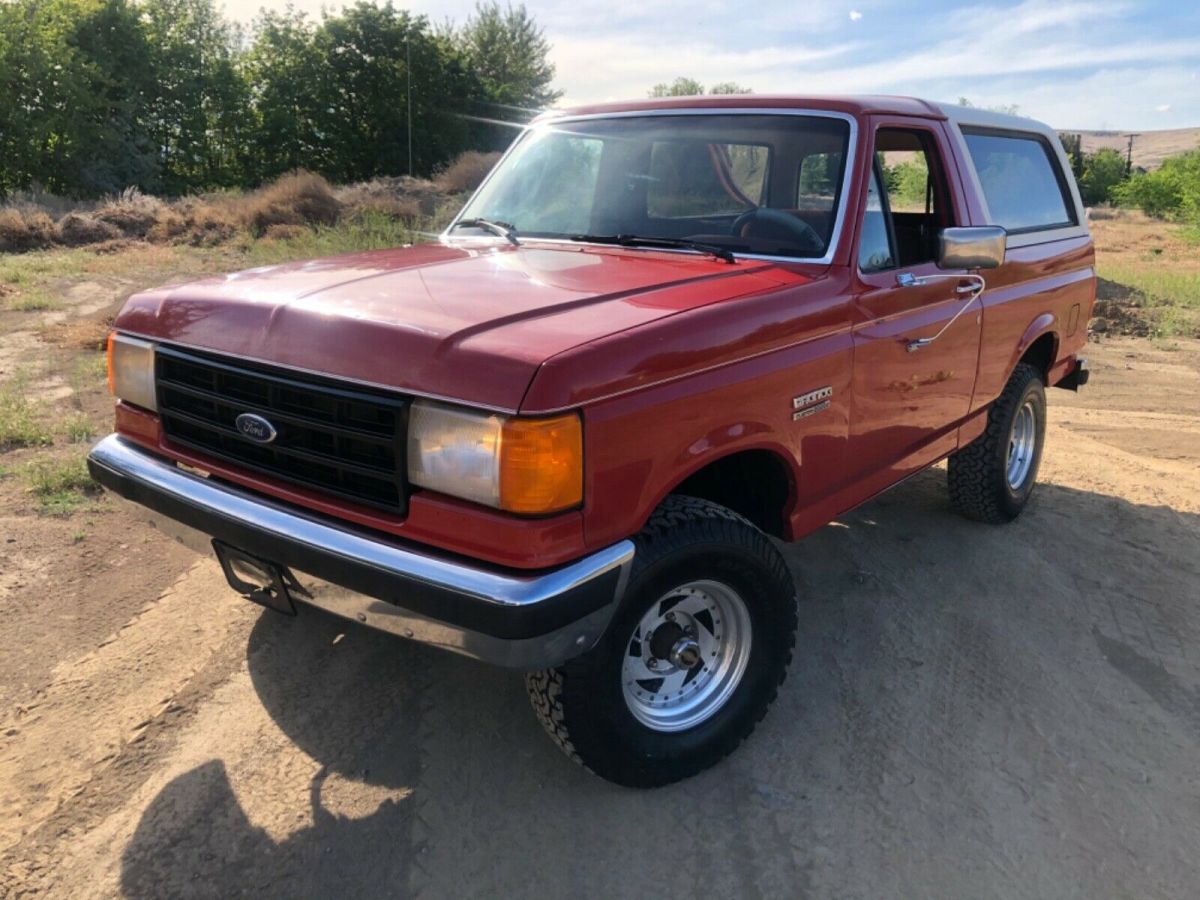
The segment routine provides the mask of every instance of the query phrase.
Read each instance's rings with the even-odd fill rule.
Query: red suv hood
[[[516,411],[540,363],[575,346],[682,311],[777,286],[769,265],[746,260],[733,265],[700,256],[603,248],[549,245],[476,249],[432,244],[260,268],[151,291],[131,297],[116,320],[117,329],[145,337],[507,411]]]

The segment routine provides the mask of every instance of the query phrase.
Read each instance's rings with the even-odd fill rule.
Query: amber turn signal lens
[[[500,451],[500,508],[514,513],[531,514],[547,514],[580,505],[583,494],[583,452],[581,419],[576,413],[545,419],[511,418],[503,422]]]
[[[114,352],[115,340],[117,332],[114,331],[108,334],[106,350],[106,361],[107,381],[110,394],[116,395],[115,385],[114,364]]]

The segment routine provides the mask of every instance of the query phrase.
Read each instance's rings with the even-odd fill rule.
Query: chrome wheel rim
[[[731,586],[712,580],[698,580],[677,587],[656,600],[639,621],[627,644],[621,672],[624,699],[630,712],[642,724],[659,732],[678,732],[695,726],[713,716],[728,700],[740,683],[749,659],[752,636],[749,611],[738,593]]]
[[[1010,432],[1007,466],[1007,479],[1009,487],[1013,490],[1018,490],[1024,485],[1032,468],[1037,442],[1037,422],[1036,413],[1032,400],[1027,400],[1017,413]]]

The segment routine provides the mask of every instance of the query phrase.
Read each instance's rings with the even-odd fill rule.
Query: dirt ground
[[[193,556],[101,499],[63,518],[38,513],[18,473],[34,453],[80,453],[72,446],[4,453],[0,494],[0,894],[6,897],[640,896],[679,891],[703,897],[1195,897],[1200,870],[1200,342],[1107,337],[1088,349],[1096,374],[1082,394],[1050,391],[1050,428],[1039,491],[1022,520],[1001,529],[967,523],[949,511],[941,468],[913,479],[786,551],[803,597],[795,664],[770,715],[734,758],[686,783],[648,793],[619,789],[575,767],[546,739],[527,705],[520,677],[312,613],[290,620],[243,602],[226,588],[214,562]],[[74,404],[101,427],[109,414],[100,384],[74,388],[52,373],[70,371],[129,284],[111,279],[72,287],[58,312],[0,314],[0,376],[26,367],[46,408]]]

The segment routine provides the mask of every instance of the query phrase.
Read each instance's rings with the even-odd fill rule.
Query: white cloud
[[[686,75],[707,84],[731,79],[761,93],[896,93],[952,99],[965,95],[979,105],[1017,104],[1021,112],[1066,127],[1162,128],[1200,125],[1200,91],[1196,91],[1200,44],[1169,19],[1129,0],[972,0],[957,8],[915,7],[900,0],[876,0],[849,10],[842,0],[763,0],[751,5],[729,0],[523,0],[550,40],[563,105],[644,96],[653,84]],[[463,20],[474,8],[475,0],[408,0],[400,5],[434,21]],[[283,8],[287,0],[224,0],[228,12],[246,21],[251,7]],[[331,0],[293,0],[298,7],[314,11]]]
[[[1161,113],[1169,112],[1171,108],[1171,104],[1162,104],[1155,107],[1155,111]]]

